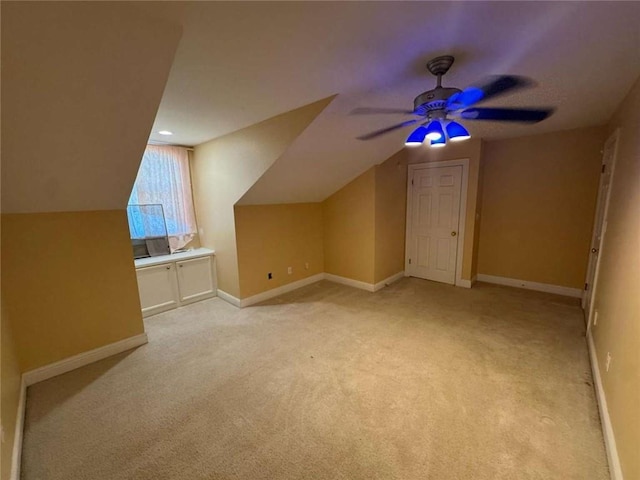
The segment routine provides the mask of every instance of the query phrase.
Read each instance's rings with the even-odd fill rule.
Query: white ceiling
[[[155,132],[165,129],[173,131],[172,144],[196,145],[331,95],[339,95],[248,193],[243,203],[271,203],[321,200],[373,164],[378,164],[400,148],[411,127],[367,142],[357,141],[354,136],[402,121],[407,117],[395,115],[361,116],[347,115],[357,106],[412,108],[413,97],[435,85],[435,78],[426,71],[425,63],[435,55],[452,54],[457,58],[443,85],[462,88],[490,74],[509,73],[535,78],[539,86],[488,102],[486,106],[556,106],[556,114],[540,124],[529,126],[469,121],[465,124],[473,135],[491,140],[606,123],[640,73],[640,2],[200,2],[167,4],[155,3],[154,13],[180,19],[185,29],[150,138],[155,141],[168,141]]]

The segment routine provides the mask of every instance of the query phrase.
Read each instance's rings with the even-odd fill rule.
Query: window
[[[129,205],[161,205],[172,251],[182,248],[188,244],[195,236],[197,229],[194,212],[189,167],[188,153],[185,147],[147,145],[129,201]],[[157,215],[158,209],[148,208],[128,208],[129,227],[132,239],[146,238],[157,234],[155,227],[153,233],[149,234],[149,224],[157,224],[157,219],[145,218],[144,213],[152,211]]]

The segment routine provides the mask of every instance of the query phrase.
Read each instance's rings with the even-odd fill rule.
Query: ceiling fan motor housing
[[[444,118],[447,101],[450,97],[456,93],[461,92],[461,90],[456,88],[450,88],[438,87],[436,88],[422,93],[414,98],[414,113],[418,115],[428,116],[431,118]],[[437,114],[441,111],[441,115]]]
[[[432,126],[441,130],[442,140],[432,141],[432,146],[445,146],[442,121],[447,119],[448,113],[459,114],[462,119],[531,123],[535,123],[543,120],[553,113],[553,108],[469,108],[475,104],[517,89],[533,86],[533,82],[527,78],[513,75],[504,75],[494,76],[477,85],[468,87],[463,91],[457,88],[442,87],[442,76],[446,74],[454,61],[454,56],[446,55],[434,58],[427,63],[427,70],[437,78],[437,84],[435,88],[422,93],[414,98],[414,109],[410,112],[393,109],[374,109],[374,113],[400,113],[417,115],[424,118],[410,120],[357,137],[362,140],[367,140],[416,123],[422,124],[409,136],[406,145],[420,144],[425,137],[423,129]],[[447,134],[450,139],[460,140],[470,138],[468,131],[461,125],[454,122],[445,122],[447,129],[457,125],[457,131]]]

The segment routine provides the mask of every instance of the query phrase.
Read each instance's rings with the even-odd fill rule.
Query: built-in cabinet
[[[191,303],[215,296],[216,288],[213,251],[201,248],[188,252],[135,260],[139,293],[143,317],[152,315],[176,308]]]
[[[215,293],[212,275],[212,265],[210,256],[177,262],[177,269],[179,300],[180,304],[186,304],[201,300],[213,296]]]
[[[178,288],[175,263],[171,263],[141,268],[136,269],[139,293],[143,316],[148,316],[179,307],[178,306]]]

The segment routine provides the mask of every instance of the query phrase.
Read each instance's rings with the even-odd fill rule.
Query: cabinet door
[[[168,263],[155,266],[140,268],[136,270],[137,276],[139,293],[143,317],[145,317],[178,307],[178,292],[175,268],[175,263]]]
[[[211,257],[208,256],[199,258],[177,262],[178,281],[180,298],[180,303],[185,304],[211,297],[215,295]]]

